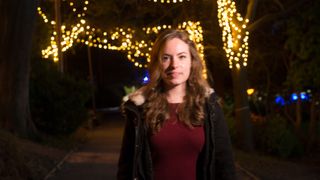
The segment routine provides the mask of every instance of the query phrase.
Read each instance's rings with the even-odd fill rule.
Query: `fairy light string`
[[[168,3],[166,4],[175,3],[180,3],[188,1],[191,1],[189,0],[147,0],[155,3]]]
[[[153,37],[161,31],[173,27],[170,25],[165,25],[150,27],[144,27],[141,29],[125,28],[117,27],[111,30],[106,31],[90,26],[85,19],[85,13],[89,4],[89,1],[84,1],[84,8],[81,9],[77,8],[74,2],[69,2],[69,6],[77,16],[75,24],[67,25],[61,25],[61,34],[62,32],[61,42],[62,52],[66,51],[77,43],[84,44],[88,46],[109,50],[115,50],[125,52],[129,61],[133,63],[135,67],[146,68],[150,60],[150,54],[153,43],[151,38],[145,39],[137,39],[136,33],[142,31],[148,37]],[[187,21],[178,25],[178,29],[184,29],[190,34],[190,38],[195,41],[198,49],[202,58],[202,63],[204,68],[203,75],[206,78],[207,71],[204,59],[203,32],[200,22]],[[44,58],[53,59],[56,63],[59,59],[56,38],[56,32],[53,30],[50,40],[50,45],[41,51]],[[53,29],[56,25],[55,21],[48,19],[41,7],[38,7],[38,13],[42,18],[45,23],[50,23]]]
[[[249,36],[249,32],[247,29],[247,25],[249,22],[249,20],[242,17],[240,13],[237,13],[235,2],[231,0],[217,0],[218,6],[218,13],[219,25],[222,29],[223,50],[225,50],[226,54],[229,64],[229,68],[231,69],[235,67],[238,69],[247,66],[248,55],[249,49],[248,42]]]

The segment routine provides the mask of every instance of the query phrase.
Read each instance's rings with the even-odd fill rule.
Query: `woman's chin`
[[[168,81],[165,83],[167,87],[172,88],[179,86],[184,86],[185,84],[186,83],[178,80],[171,80],[169,81]]]

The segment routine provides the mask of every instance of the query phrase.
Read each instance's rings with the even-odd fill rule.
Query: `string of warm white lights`
[[[46,16],[42,11],[41,7],[39,7],[37,8],[38,12],[38,13],[42,18],[45,23],[48,23],[48,20]]]
[[[203,43],[203,32],[202,28],[200,24],[200,22],[195,22],[187,21],[189,22],[185,22],[178,26],[179,29],[184,29],[189,33],[190,39],[191,39],[195,42],[201,58],[203,67],[204,67],[203,71],[203,75],[206,80],[207,78],[207,72],[206,65],[204,59],[204,47],[202,43]]]
[[[164,3],[179,3],[177,2],[191,1],[189,0],[147,0],[150,1]]]
[[[89,26],[83,17],[86,14],[78,13],[78,23],[69,26],[63,25],[61,27],[62,38],[61,42],[62,52],[64,52],[74,45],[74,43],[82,43],[87,45],[91,47],[95,47],[100,48],[111,50],[115,50],[127,52],[127,58],[137,67],[142,68],[146,68],[150,60],[150,54],[151,48],[153,44],[151,40],[140,40],[134,39],[136,31],[130,28],[116,28],[108,32],[102,31],[93,27]],[[189,21],[185,22],[178,26],[179,29],[183,29],[189,32],[190,38],[194,40],[203,60],[204,55],[203,54],[204,49],[202,43],[203,42],[202,29],[200,22],[193,22]],[[51,43],[46,49],[42,50],[42,54],[44,58],[52,57],[54,61],[58,61],[58,52],[56,40],[56,33],[54,30],[51,39]],[[161,25],[163,26],[149,27],[145,27],[141,30],[147,35],[158,34],[161,30],[166,29],[172,27],[169,25]],[[44,23],[49,21],[46,17],[39,6],[38,13],[43,17]],[[70,7],[72,7],[74,12],[77,12],[77,10],[72,2],[70,2]],[[206,78],[206,68],[204,68],[203,74]],[[55,22],[51,20],[51,25],[55,27]],[[89,5],[89,1],[85,1],[85,5]],[[206,67],[204,60],[202,62],[204,67]],[[86,11],[87,7],[82,9]],[[146,59],[147,61],[143,60]]]
[[[84,29],[81,25],[81,24],[85,24],[86,22],[83,18],[86,14],[85,15],[85,11],[87,11],[87,7],[90,1],[86,0],[82,3],[85,4],[79,7],[84,7],[79,10],[79,9],[80,8],[75,6],[74,2],[70,1],[69,3],[69,7],[71,7],[74,13],[78,13],[77,16],[79,20],[79,23],[75,25],[71,25],[71,30],[67,30],[66,25],[61,25],[62,40],[61,41],[62,52],[66,51],[68,48],[72,47],[73,44],[75,39],[77,39],[78,35],[84,31]],[[58,55],[58,49],[56,41],[55,41],[57,33],[58,32],[54,31],[52,33],[50,44],[52,44],[42,51],[42,53],[43,57],[47,58],[51,55],[53,56],[53,60],[56,62],[59,60]],[[49,21],[46,15],[43,12],[41,6],[36,9],[38,10],[38,14],[41,16],[45,23],[48,23]],[[50,22],[53,27],[53,29],[55,29],[54,27],[57,23],[53,20],[50,21]]]
[[[222,37],[224,49],[229,62],[229,69],[235,67],[239,69],[243,66],[247,66],[248,52],[248,43],[249,33],[247,29],[247,25],[249,21],[248,19],[243,19],[239,13],[237,13],[235,2],[231,0],[217,0],[218,6],[218,14],[219,24],[222,29]]]

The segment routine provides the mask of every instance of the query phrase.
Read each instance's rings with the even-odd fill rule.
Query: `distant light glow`
[[[301,92],[300,95],[301,100],[304,101],[308,101],[310,99],[309,95],[305,92]]]
[[[251,89],[247,89],[247,93],[249,96],[253,94],[255,91],[253,88],[249,88]]]
[[[296,93],[292,93],[291,96],[291,100],[294,101],[298,100],[298,95]]]
[[[275,103],[279,105],[284,106],[285,105],[285,101],[283,97],[279,95],[277,95],[275,99]]]
[[[149,82],[150,80],[150,76],[148,70],[144,70],[143,75],[142,83],[145,84]]]
[[[145,76],[143,79],[143,84],[145,84],[149,82],[149,76],[147,72]]]

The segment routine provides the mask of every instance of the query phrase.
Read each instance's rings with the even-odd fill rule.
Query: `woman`
[[[129,100],[123,104],[123,112],[126,118],[126,124],[120,156],[119,160],[117,178],[128,180],[137,179],[142,180],[192,180],[235,179],[235,171],[230,140],[228,132],[221,109],[217,102],[217,97],[213,91],[202,77],[202,64],[194,42],[190,40],[186,32],[178,30],[166,30],[159,36],[154,44],[151,54],[150,72],[150,82],[129,96]]]

